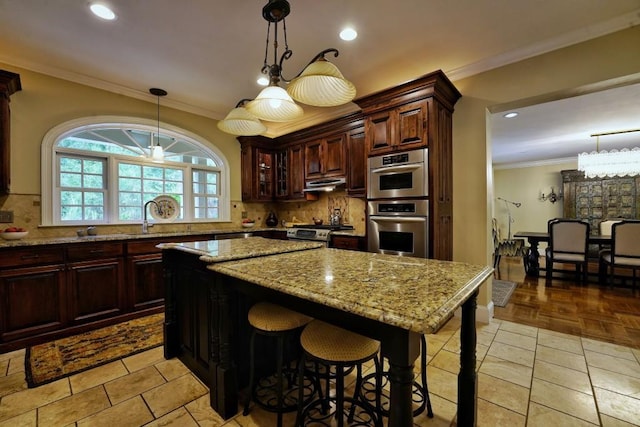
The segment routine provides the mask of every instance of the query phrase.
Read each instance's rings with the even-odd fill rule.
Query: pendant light
[[[248,111],[245,107],[246,103],[251,100],[245,99],[239,101],[235,108],[231,110],[225,118],[225,119],[218,122],[218,128],[224,132],[236,135],[251,136],[258,135],[266,131],[266,126],[255,116]]]
[[[249,136],[254,134],[259,128],[251,116],[259,120],[278,122],[293,121],[303,116],[303,109],[294,100],[311,106],[330,107],[345,104],[353,100],[356,94],[355,86],[342,75],[338,68],[325,58],[326,54],[333,53],[336,58],[339,53],[337,49],[327,49],[321,52],[296,76],[291,81],[282,76],[282,63],[293,55],[293,51],[288,48],[286,25],[285,19],[291,11],[288,0],[269,0],[262,10],[262,16],[268,23],[266,45],[262,73],[269,75],[269,85],[260,92],[256,98],[243,104],[241,108],[240,103],[217,125],[220,129],[231,134]],[[278,61],[278,25],[282,21],[282,34],[284,38],[284,52]],[[274,28],[273,35],[273,62],[270,66],[267,62],[272,23]],[[279,85],[281,81],[289,84],[287,91]],[[243,110],[236,111],[239,107]]]
[[[160,97],[166,96],[168,94],[165,90],[157,88],[150,88],[149,92],[157,97],[157,138],[155,146],[153,143],[153,134],[151,140],[150,153],[152,161],[159,163],[164,161],[164,151],[160,143]]]

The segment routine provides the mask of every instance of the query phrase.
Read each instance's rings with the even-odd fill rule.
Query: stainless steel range
[[[345,230],[353,230],[355,227],[348,225],[294,225],[294,227],[287,229],[287,235],[288,239],[297,240],[320,241],[328,245],[331,236],[331,232]]]

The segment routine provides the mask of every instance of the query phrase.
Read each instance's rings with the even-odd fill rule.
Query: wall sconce
[[[539,199],[542,201],[550,201],[552,204],[559,200],[563,198],[563,194],[556,194],[553,185],[551,188],[551,192],[547,193],[548,194],[541,193]]]

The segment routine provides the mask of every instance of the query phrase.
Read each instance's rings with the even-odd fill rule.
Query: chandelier
[[[339,54],[338,49],[326,49],[316,55],[298,75],[289,80],[282,76],[283,62],[291,57],[293,53],[288,47],[285,17],[291,12],[288,0],[270,0],[262,9],[262,16],[268,23],[266,44],[262,72],[269,76],[269,84],[253,99],[243,99],[236,106],[218,125],[219,129],[230,134],[248,136],[260,134],[267,129],[261,121],[284,122],[299,119],[303,114],[303,109],[295,101],[312,106],[325,107],[339,106],[348,103],[355,97],[356,91],[355,86],[343,76],[336,66],[326,59],[324,55],[333,54],[336,58]],[[282,21],[284,44],[284,51],[278,60],[278,25]],[[269,46],[272,23],[274,28],[273,33],[273,64],[268,63]],[[280,86],[280,80],[289,84],[286,90]]]
[[[600,178],[620,176],[627,176],[640,175],[640,148],[636,147],[629,149],[625,148],[620,150],[613,149],[609,151],[603,150],[599,151],[599,140],[600,136],[612,135],[635,132],[640,132],[640,129],[618,131],[596,134],[592,134],[591,137],[596,137],[596,151],[589,153],[582,153],[578,155],[578,170],[583,171],[586,178]]]

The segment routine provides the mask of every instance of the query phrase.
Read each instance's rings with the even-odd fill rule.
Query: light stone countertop
[[[462,304],[492,273],[492,267],[428,259],[404,257],[336,249],[322,248],[315,250],[294,252],[208,265],[211,270],[294,296],[422,334],[436,332]]]
[[[263,228],[259,227],[251,228],[243,228],[202,230],[192,231],[170,232],[153,232],[145,234],[139,233],[130,233],[100,234],[93,236],[87,236],[79,237],[75,236],[59,237],[26,238],[18,240],[6,240],[0,239],[0,248],[63,244],[114,241],[166,238],[167,237],[208,235],[238,233],[243,233],[261,231],[271,231],[276,230],[285,231],[285,228]]]
[[[324,243],[318,242],[268,239],[260,237],[247,237],[249,238],[214,240],[178,243],[165,243],[158,245],[159,248],[166,249],[173,249],[201,256],[199,260],[209,263],[215,263],[248,258],[259,257],[276,254],[313,249],[324,247]]]

